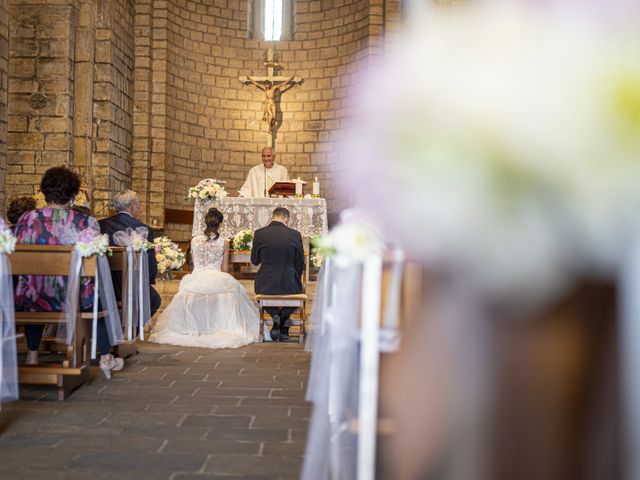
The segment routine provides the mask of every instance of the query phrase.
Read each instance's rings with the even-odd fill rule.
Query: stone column
[[[92,166],[93,142],[92,138],[93,128],[94,63],[95,45],[95,19],[96,13],[94,0],[84,0],[78,2],[77,19],[75,35],[74,94],[73,146],[74,153],[73,164],[84,179],[90,200],[92,211],[94,208],[94,179]]]
[[[75,23],[76,13],[73,1],[21,0],[9,0],[10,38],[8,105],[7,165],[6,193],[9,198],[22,194],[34,194],[44,170],[56,165],[72,165],[73,151],[72,131],[73,113],[73,80],[74,76],[73,59],[75,47]]]
[[[7,157],[7,100],[8,78],[9,37],[9,25],[8,0],[0,0],[0,207],[0,217],[4,217],[5,211],[5,184]]]
[[[168,2],[164,0],[154,0],[153,11],[152,50],[153,64],[152,77],[151,112],[151,161],[150,172],[151,176],[149,189],[150,195],[150,206],[148,210],[151,218],[157,219],[160,226],[164,225],[166,155],[167,94],[167,52],[168,48],[167,31],[169,16]]]
[[[132,178],[132,189],[136,191],[141,201],[142,214],[146,223],[153,225],[154,221],[161,222],[161,218],[152,218],[150,212],[152,198],[150,186],[152,177],[151,158],[152,141],[151,128],[152,64],[153,60],[152,39],[153,17],[153,0],[137,0],[135,7],[135,49],[133,127]]]

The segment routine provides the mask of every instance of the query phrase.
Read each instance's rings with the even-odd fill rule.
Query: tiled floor
[[[22,400],[2,407],[0,414],[0,478],[42,479],[200,479],[230,477],[249,479],[297,479],[302,461],[310,408],[304,397],[310,357],[298,343],[265,343],[234,349],[215,350],[143,344],[139,355],[127,361],[127,366],[107,383],[95,367],[93,382],[77,390],[64,402],[56,401],[53,388],[30,387],[22,391]]]

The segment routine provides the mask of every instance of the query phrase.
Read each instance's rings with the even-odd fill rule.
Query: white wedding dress
[[[229,274],[221,271],[224,251],[224,240],[221,236],[215,240],[200,235],[193,238],[191,244],[192,257],[194,261],[194,271],[183,278],[180,283],[178,292],[161,314],[149,338],[151,342],[184,346],[215,348],[234,348],[256,342],[259,335],[258,308],[242,285]]]

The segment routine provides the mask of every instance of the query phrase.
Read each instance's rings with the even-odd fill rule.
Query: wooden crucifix
[[[277,58],[274,58],[273,51],[270,47],[267,51],[267,55],[264,65],[267,69],[267,76],[242,76],[238,79],[245,85],[252,84],[264,92],[262,123],[264,130],[271,136],[271,146],[273,147],[277,130],[281,124],[281,113],[279,110],[281,95],[293,87],[302,83],[303,79],[298,76],[283,76],[277,75],[282,68],[279,63]]]

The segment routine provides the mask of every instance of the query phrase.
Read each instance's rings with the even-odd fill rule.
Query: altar
[[[209,208],[215,207],[222,212],[225,218],[220,233],[222,237],[229,239],[242,230],[250,230],[254,231],[269,224],[273,210],[277,207],[284,207],[288,209],[291,215],[289,223],[290,227],[300,232],[303,237],[314,237],[327,235],[328,229],[326,200],[322,198],[259,198],[226,197],[216,200],[204,200],[196,199],[194,207],[194,219],[192,232],[193,236],[201,234],[205,228],[204,218]]]

